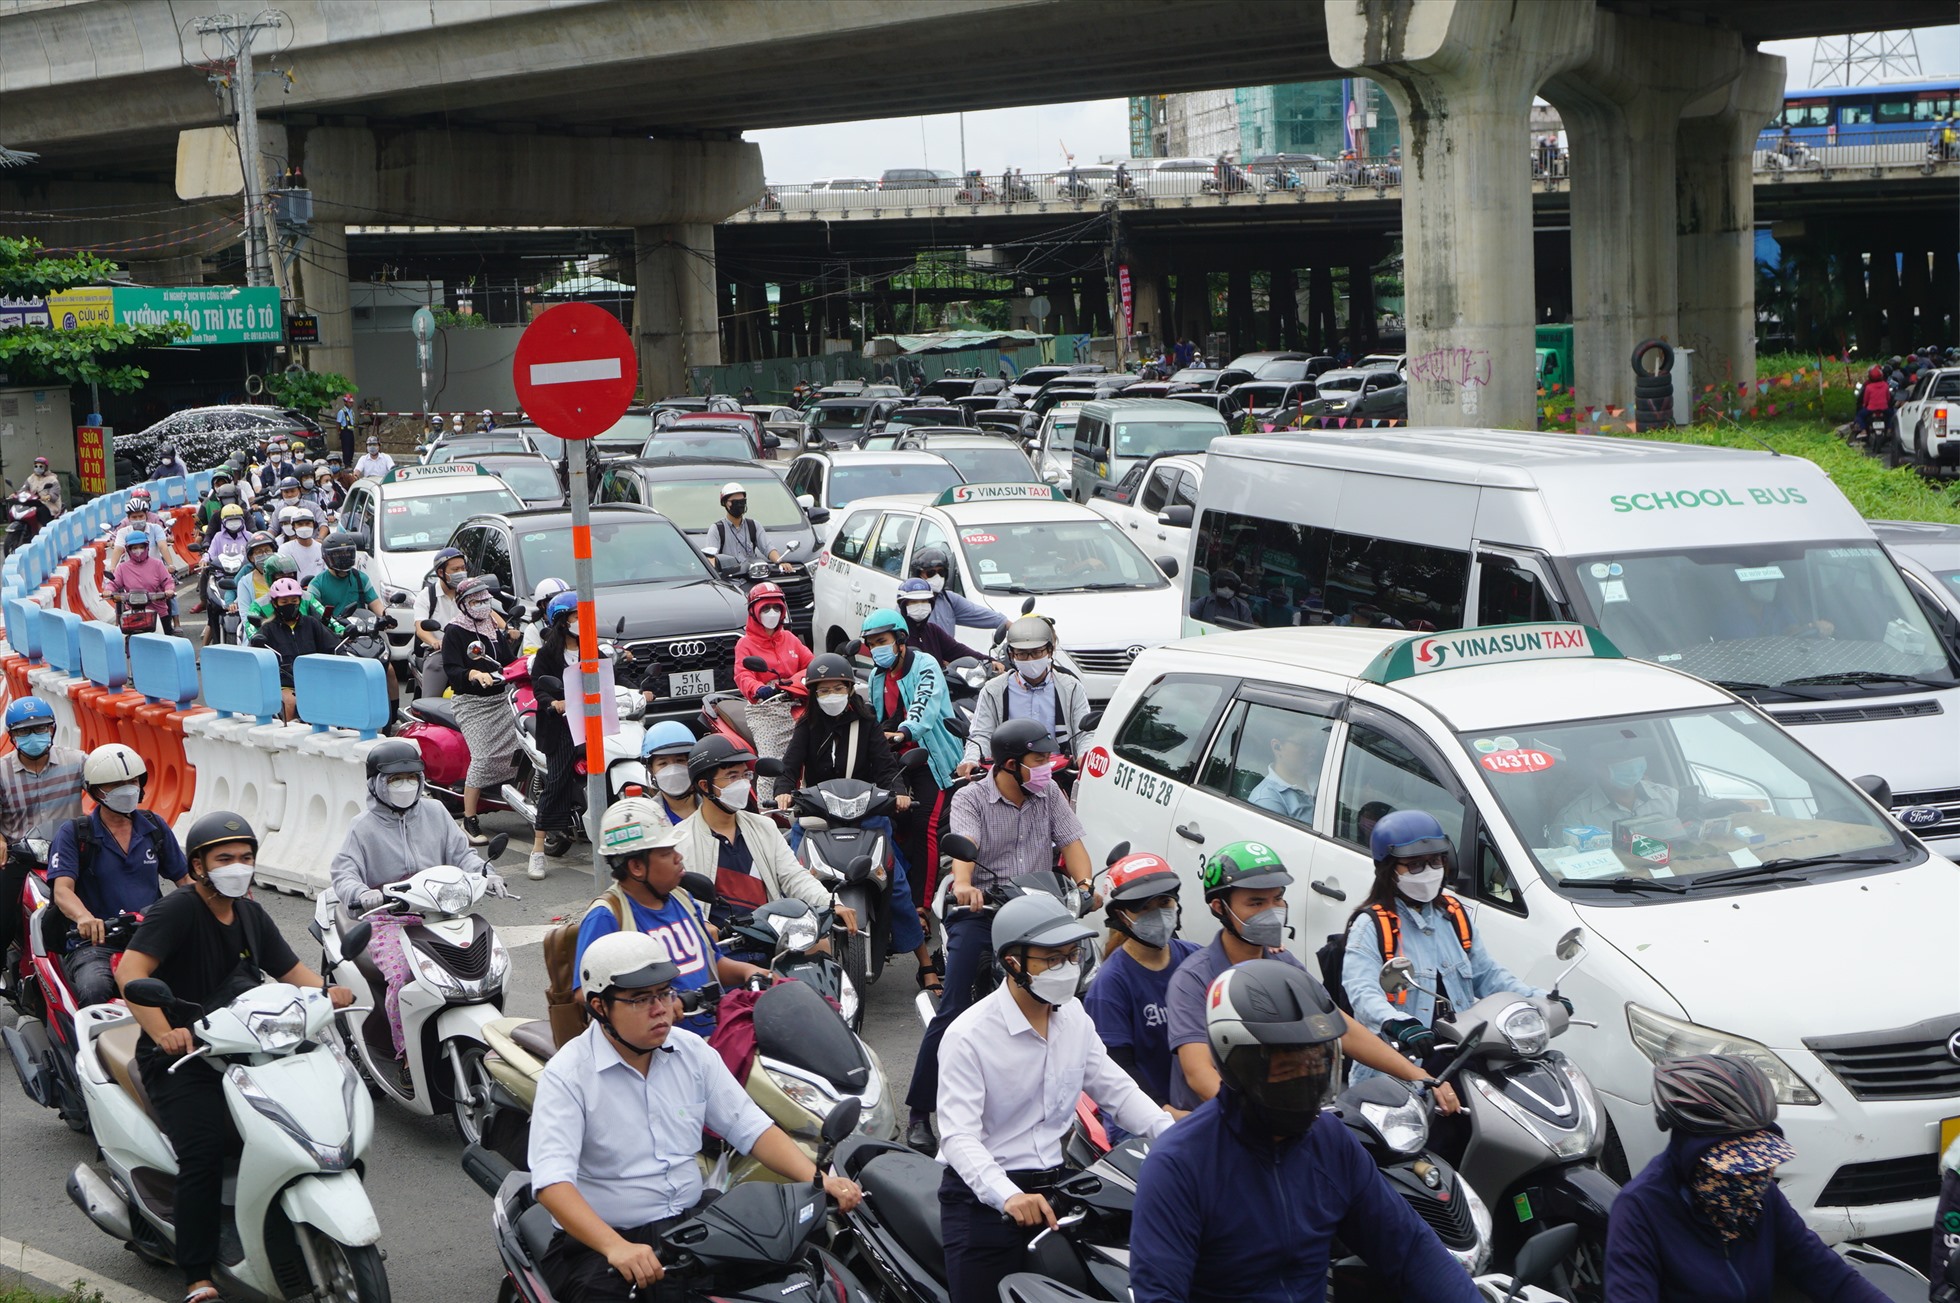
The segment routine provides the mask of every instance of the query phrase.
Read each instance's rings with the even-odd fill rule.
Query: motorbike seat
[[[871,1207],[906,1251],[938,1280],[946,1279],[938,1193],[945,1168],[935,1160],[916,1154],[889,1152],[880,1154],[863,1165],[858,1181],[871,1199]]]
[[[717,715],[728,723],[753,751],[755,747],[754,737],[747,715],[747,701],[738,695],[733,694],[716,700],[715,704]]]
[[[413,713],[432,723],[461,732],[449,699],[437,697],[419,697],[412,702],[410,708]]]
[[[533,1203],[517,1218],[516,1227],[518,1236],[533,1264],[542,1261],[558,1228],[553,1218],[541,1203]]]
[[[141,1030],[141,1026],[132,1019],[96,1034],[97,1052],[112,1077],[137,1104],[144,1114],[161,1124],[135,1061]]]
[[[532,1020],[511,1028],[508,1034],[510,1040],[517,1046],[541,1061],[548,1061],[556,1052],[557,1046],[549,1020]]]

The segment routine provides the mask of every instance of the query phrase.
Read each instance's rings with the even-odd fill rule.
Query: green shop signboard
[[[189,346],[284,342],[284,327],[279,290],[275,287],[208,286],[175,288],[127,287],[86,287],[47,296],[50,321],[58,329],[71,329],[77,325],[103,323],[154,325],[180,319],[191,326],[191,336],[176,342]]]

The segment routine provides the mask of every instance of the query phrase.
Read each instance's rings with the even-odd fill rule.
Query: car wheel
[[[1889,469],[1895,469],[1901,466],[1905,459],[1900,445],[1900,441],[1896,434],[1889,434],[1884,437],[1882,457],[1884,465]]]

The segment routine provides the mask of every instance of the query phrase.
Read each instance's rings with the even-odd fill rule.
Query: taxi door
[[[828,651],[847,639],[856,637],[863,617],[857,612],[863,586],[860,574],[881,514],[875,507],[853,511],[839,510],[844,518],[826,548],[819,553],[812,577],[815,608],[812,639]]]

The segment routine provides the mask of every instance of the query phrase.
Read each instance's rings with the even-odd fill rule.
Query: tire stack
[[[1670,427],[1674,424],[1672,367],[1674,360],[1673,350],[1663,339],[1648,339],[1638,345],[1632,353],[1631,363],[1635,376],[1635,428],[1642,432]],[[1647,361],[1650,355],[1657,356],[1657,368],[1650,370]]]

